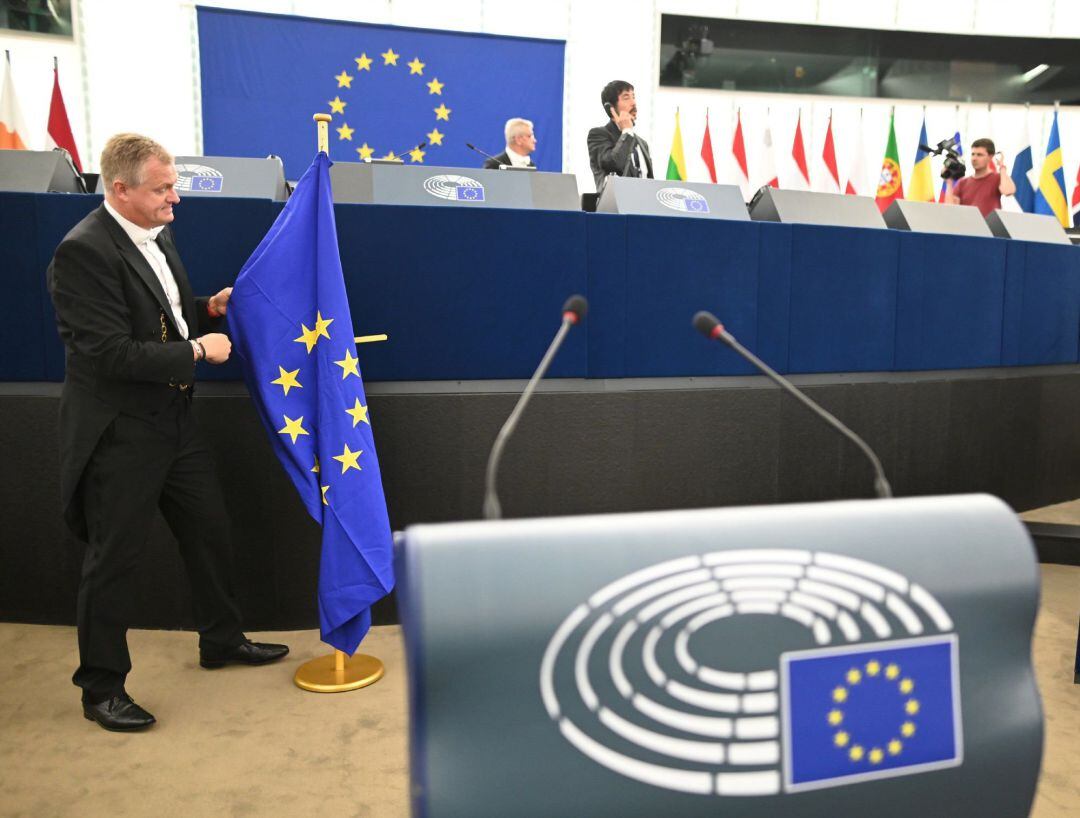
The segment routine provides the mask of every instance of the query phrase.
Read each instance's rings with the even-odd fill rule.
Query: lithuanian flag
[[[666,178],[670,180],[678,180],[685,181],[687,177],[685,160],[683,150],[681,133],[679,121],[679,113],[677,108],[675,115],[675,125],[668,165],[667,169]]]

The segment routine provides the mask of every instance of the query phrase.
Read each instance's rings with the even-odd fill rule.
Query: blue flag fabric
[[[351,162],[394,154],[410,164],[479,167],[484,159],[464,145],[468,141],[493,155],[503,151],[505,121],[518,116],[533,121],[538,143],[533,159],[541,171],[561,171],[562,160],[564,41],[436,31],[199,7],[198,20],[204,150],[207,155],[264,157],[271,153],[282,157],[288,179],[296,179],[310,161],[311,115],[321,111],[331,114],[330,159]]]
[[[784,696],[785,788],[791,791],[925,771],[959,764],[962,760],[956,638],[952,635],[789,653],[781,657]]]
[[[1029,143],[1017,153],[1012,166],[1011,177],[1016,187],[1015,199],[1023,211],[1030,213],[1034,211],[1035,199],[1035,190],[1031,182],[1029,175],[1033,168],[1032,147]]]
[[[229,333],[243,369],[248,389],[275,451],[310,514],[323,528],[318,595],[322,640],[352,655],[370,627],[370,606],[393,589],[392,542],[389,523],[339,255],[327,156],[320,152],[305,173],[285,207],[241,271],[234,286],[227,315]]]

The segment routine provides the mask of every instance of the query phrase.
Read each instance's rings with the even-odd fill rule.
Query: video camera
[[[937,156],[944,154],[944,167],[941,173],[941,179],[961,180],[966,174],[966,165],[961,159],[956,149],[959,144],[954,137],[939,142],[935,148],[920,144],[920,149]]]

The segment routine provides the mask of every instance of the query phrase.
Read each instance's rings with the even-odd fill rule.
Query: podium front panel
[[[74,193],[81,191],[74,172],[69,166],[63,155],[58,151],[42,151],[0,150],[0,190],[8,192],[28,192],[33,193],[56,192]]]
[[[998,237],[1055,244],[1071,244],[1070,238],[1056,218],[1048,215],[996,210],[986,216],[986,222],[993,234]]]
[[[386,204],[483,208],[490,207],[521,209],[533,209],[532,173],[417,165],[337,162],[330,169],[335,203]],[[579,209],[576,201],[571,209]]]
[[[868,197],[818,192],[787,190],[768,187],[750,204],[750,216],[752,220],[819,225],[875,228],[886,229],[886,224],[874,201]]]
[[[721,219],[747,221],[750,217],[739,186],[676,181],[608,176],[603,182],[597,205],[597,212],[639,215],[672,216],[701,219]]]
[[[406,532],[397,552],[399,596],[409,669],[414,816],[491,815],[738,816],[911,815],[1027,817],[1032,803],[1041,759],[1042,716],[1029,653],[1040,579],[1030,538],[1012,510],[995,498],[980,495],[416,526]]]
[[[890,228],[917,232],[982,237],[992,237],[993,235],[978,209],[972,206],[938,204],[940,203],[895,200],[884,213],[885,224]]]
[[[283,201],[287,198],[287,192],[283,164],[279,158],[220,157],[206,156],[176,156],[174,160],[178,175],[176,191],[181,198],[192,196],[212,198],[250,198]],[[104,193],[103,182],[99,177],[96,189],[96,193]]]

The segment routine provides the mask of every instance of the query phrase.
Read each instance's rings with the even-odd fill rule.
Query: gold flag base
[[[373,684],[383,677],[385,670],[383,663],[375,657],[362,654],[355,654],[350,658],[338,650],[334,653],[316,658],[301,665],[294,675],[294,683],[299,687],[310,692],[328,693],[343,692],[358,689]]]

